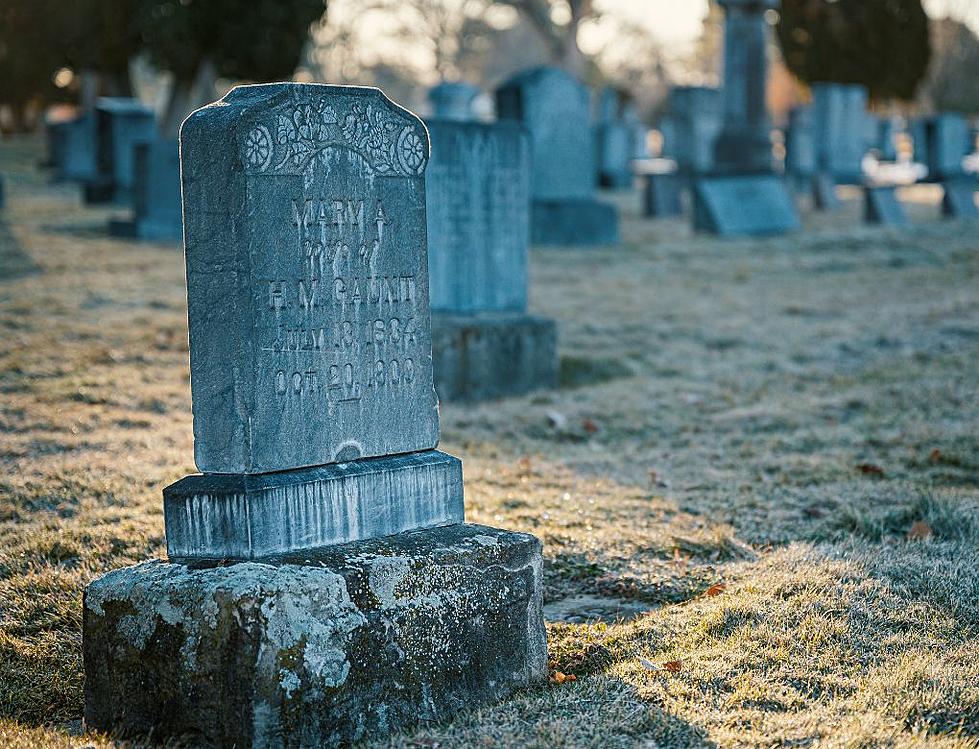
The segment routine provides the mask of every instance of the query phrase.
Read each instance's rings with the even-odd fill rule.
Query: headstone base
[[[541,543],[533,536],[474,525],[462,524],[332,547],[268,561],[206,567],[152,561],[108,573],[87,586],[84,602],[85,725],[121,736],[150,734],[158,741],[173,738],[223,747],[329,747],[400,730],[421,722],[442,720],[461,709],[482,705],[546,680],[546,645],[542,614]]]
[[[783,180],[779,177],[769,174],[703,177],[694,182],[694,229],[724,237],[776,235],[799,229],[800,223],[795,205]]]
[[[120,204],[124,202],[123,196],[119,194],[114,184],[110,179],[96,177],[88,181],[83,182],[83,188],[82,192],[83,202],[88,205]]]
[[[614,207],[596,200],[585,198],[574,200],[536,200],[532,203],[531,222],[531,244],[543,246],[597,246],[617,244],[619,240],[618,215]]]
[[[977,185],[975,178],[971,177],[964,177],[959,179],[947,180],[943,183],[944,192],[942,204],[942,216],[949,218],[979,218],[979,209],[976,205],[975,196]]]
[[[109,223],[109,235],[122,238],[152,241],[177,242],[182,241],[182,225],[138,219],[112,219]]]
[[[645,185],[643,199],[643,216],[650,218],[657,218],[674,217],[682,215],[681,186],[681,178],[675,173],[644,174]]]
[[[443,401],[479,401],[516,395],[539,389],[555,387],[557,383],[558,365],[556,324],[553,320],[517,313],[482,313],[470,315],[458,315],[434,312],[432,316],[433,362],[436,392]]]
[[[164,489],[164,511],[168,554],[171,560],[247,560],[418,529],[463,522],[464,510],[462,467],[459,459],[436,450],[431,450],[265,474],[199,474],[188,476]]]
[[[864,189],[864,215],[866,223],[870,224],[888,226],[906,226],[908,222],[904,209],[897,197],[895,186],[876,186],[866,185]]]
[[[812,179],[812,201],[814,210],[821,211],[836,211],[840,206],[840,202],[836,192],[836,183],[830,174],[821,173],[816,175]]]

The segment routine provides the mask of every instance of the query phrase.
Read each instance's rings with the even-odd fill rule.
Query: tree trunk
[[[207,58],[199,63],[193,79],[175,79],[172,85],[165,110],[160,123],[160,132],[165,139],[172,139],[177,137],[181,123],[194,110],[213,101],[217,76],[217,71],[213,63]]]

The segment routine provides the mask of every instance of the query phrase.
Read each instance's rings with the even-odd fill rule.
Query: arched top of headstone
[[[548,79],[572,83],[578,87],[584,88],[584,84],[574,76],[561,68],[549,66],[541,66],[529,69],[516,74],[501,84],[500,89],[521,88],[539,83],[540,81]]]
[[[250,173],[302,174],[315,158],[326,161],[328,149],[345,149],[358,154],[377,176],[413,177],[422,175],[428,162],[430,149],[428,132],[420,118],[392,101],[378,88],[301,83],[276,83],[234,87],[223,99],[191,114],[181,128],[187,128],[215,117],[234,120],[240,160],[243,170]]]

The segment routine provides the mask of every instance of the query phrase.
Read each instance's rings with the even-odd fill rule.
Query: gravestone
[[[98,100],[94,115],[96,174],[84,184],[84,195],[86,203],[124,203],[129,201],[135,178],[135,164],[134,149],[137,144],[148,142],[156,138],[156,127],[153,112],[135,100],[127,98],[103,98]]]
[[[786,152],[785,163],[785,173],[789,180],[797,189],[808,190],[816,170],[815,145],[812,123],[811,107],[805,106],[793,107],[789,112],[785,141]]]
[[[515,120],[524,124],[530,134],[533,165],[531,185],[531,243],[541,245],[567,245],[590,246],[618,243],[618,216],[615,208],[595,199],[594,151],[590,122],[588,90],[570,74],[556,68],[542,67],[519,74],[505,83],[496,92],[497,113],[500,120]]]
[[[825,172],[821,172],[814,175],[811,182],[813,206],[816,211],[833,211],[839,208],[840,202],[837,193],[837,185],[831,176]]]
[[[48,134],[51,152],[51,165],[54,171],[54,181],[85,182],[94,178],[96,171],[94,114],[90,112],[62,121],[52,122],[48,127]]]
[[[774,175],[754,175],[720,176],[699,180],[694,184],[694,226],[695,230],[727,237],[775,235],[799,229],[800,224],[795,206],[781,179]]]
[[[976,190],[977,186],[975,177],[970,175],[963,175],[957,178],[951,178],[943,181],[943,188],[942,215],[948,218],[979,218],[979,209],[976,204]]]
[[[964,172],[963,161],[970,152],[970,134],[968,122],[962,115],[943,113],[929,118],[925,124],[926,152],[926,164],[928,168],[928,181],[937,181],[960,177]]]
[[[815,135],[817,168],[829,174],[839,184],[863,184],[862,161],[868,149],[866,130],[868,93],[866,88],[857,84],[813,83],[812,88],[813,131]]]
[[[243,747],[345,745],[492,701],[545,680],[547,665],[541,605],[541,543],[531,536],[463,523],[461,461],[438,451],[438,413],[432,378],[429,328],[425,179],[429,138],[422,122],[372,88],[273,83],[235,88],[223,100],[191,114],[180,130],[196,461],[203,474],[188,476],[163,491],[168,558],[110,572],[86,588],[83,615],[86,726],[126,735],[151,733],[156,741],[192,735],[199,744]]]
[[[770,133],[771,128],[766,104],[767,58],[767,41],[769,30],[765,17],[765,11],[778,7],[778,0],[718,0],[724,11],[724,55],[722,99],[722,127],[714,146],[714,171],[735,174],[771,173],[773,168],[773,155]]]
[[[668,155],[676,160],[681,174],[687,176],[710,172],[713,166],[714,143],[720,131],[722,122],[720,90],[708,87],[673,87],[669,94],[668,105],[669,119],[673,126],[669,129],[674,136]]]
[[[723,125],[714,147],[714,161],[711,173],[698,177],[694,184],[694,229],[724,236],[779,234],[798,228],[799,222],[794,204],[783,179],[774,173],[773,156],[769,133],[770,124],[765,102],[767,73],[766,42],[769,31],[764,13],[776,6],[775,0],[719,0],[725,15],[723,111]]]
[[[431,88],[428,93],[429,102],[431,103],[434,117],[442,119],[465,121],[476,119],[473,109],[473,102],[481,91],[478,87],[462,82],[443,82]]]
[[[877,122],[876,147],[879,154],[879,158],[883,161],[896,161],[898,157],[896,139],[901,129],[900,121],[894,117],[881,117]]]
[[[476,401],[512,395],[557,385],[557,325],[551,320],[527,314],[528,258],[531,162],[529,135],[513,121],[490,124],[456,122],[436,119],[427,122],[433,149],[426,176],[434,370],[436,390],[442,400]]]
[[[903,227],[909,224],[903,207],[898,199],[895,185],[880,185],[866,184],[864,188],[864,217],[866,222],[870,224],[886,226]]]
[[[130,219],[110,221],[110,232],[114,235],[148,240],[179,241],[182,234],[178,141],[153,140],[135,145],[134,162],[134,180],[132,194],[133,214]]]
[[[631,164],[636,147],[635,122],[629,122],[629,105],[628,96],[623,92],[611,87],[604,87],[599,94],[599,112],[598,121],[595,127],[595,143],[598,181],[601,186],[616,189],[627,189],[632,187],[633,175]]]
[[[643,215],[648,218],[659,218],[674,217],[682,215],[682,190],[681,179],[675,171],[651,171],[641,175],[644,182],[643,201]]]
[[[913,159],[915,163],[928,165],[928,145],[927,141],[928,129],[928,125],[927,118],[919,117],[914,119],[909,123],[908,130],[912,142],[913,154]]]

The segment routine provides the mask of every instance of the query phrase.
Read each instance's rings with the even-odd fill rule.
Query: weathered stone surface
[[[531,207],[531,244],[542,246],[594,246],[613,245],[619,243],[619,230],[618,213],[614,207],[593,199],[586,200],[534,201]]]
[[[436,389],[441,399],[447,401],[477,401],[505,397],[556,386],[558,373],[557,330],[555,321],[521,313],[481,313],[461,316],[435,313],[432,320],[434,365]]]
[[[96,171],[93,177],[85,183],[84,197],[88,203],[123,202],[129,201],[135,178],[134,148],[137,144],[149,142],[156,137],[156,124],[152,111],[140,104],[138,100],[126,98],[103,98],[98,100],[94,114],[95,156]]]
[[[866,130],[868,93],[866,88],[857,84],[817,83],[812,85],[813,103],[813,129],[816,141],[817,168],[830,174],[839,184],[860,184],[863,180],[862,160],[868,149]]]
[[[979,218],[979,209],[976,204],[976,195],[977,183],[974,176],[963,176],[956,179],[946,180],[943,184],[944,191],[942,205],[942,215],[949,218]]]
[[[643,197],[643,215],[652,218],[674,217],[682,214],[681,189],[680,177],[674,173],[650,173],[643,176],[645,187]]]
[[[530,233],[530,144],[526,131],[513,121],[489,124],[431,120],[428,124],[433,149],[426,176],[431,306],[433,310],[463,313],[482,311],[524,311],[527,301],[527,256]]]
[[[219,102],[191,114],[181,129],[181,148],[196,462],[203,472],[261,473],[434,448],[438,440],[438,418],[431,364],[424,174],[429,152],[427,130],[418,118],[391,102],[378,89],[286,83],[237,87]]]
[[[461,709],[487,703],[546,679],[546,648],[541,606],[541,548],[535,537],[473,525],[457,525],[324,549],[273,561],[197,568],[154,561],[111,572],[87,587],[84,603],[85,719],[88,727],[128,736],[151,733],[156,741],[178,736],[219,747],[325,747],[399,730],[421,721],[441,720]]]
[[[180,184],[179,153],[177,141],[154,141],[136,144],[134,155],[134,180],[132,192],[133,216],[131,220],[115,220],[110,223],[110,232],[116,235],[151,240],[179,241],[182,236],[182,222]]]
[[[248,560],[304,549],[390,535],[402,531],[464,522],[462,465],[460,460],[436,450],[258,475],[205,474],[188,476],[163,490],[168,554],[171,560],[210,559]]]
[[[864,190],[864,214],[866,223],[888,226],[906,226],[908,222],[904,209],[897,197],[895,186],[885,186],[865,185]]]
[[[473,103],[480,93],[480,88],[464,82],[444,82],[431,88],[428,93],[428,98],[432,106],[434,118],[461,121],[467,121],[475,119],[475,114],[473,110]]]
[[[783,180],[773,175],[751,175],[702,178],[697,180],[694,186],[694,226],[696,230],[724,236],[758,236],[784,233],[798,229],[800,225],[797,211]]]
[[[516,120],[523,123],[530,133],[533,157],[532,196],[535,200],[589,199],[596,187],[588,89],[571,75],[557,68],[541,67],[520,74],[503,84],[496,92],[497,113],[500,120]]]
[[[770,126],[765,97],[767,74],[767,48],[768,26],[764,16],[766,11],[777,6],[776,0],[718,0],[725,12],[724,29],[724,83],[722,89],[723,125],[714,146],[714,171],[733,174],[751,174],[772,172],[773,167],[773,154],[769,134]]]

